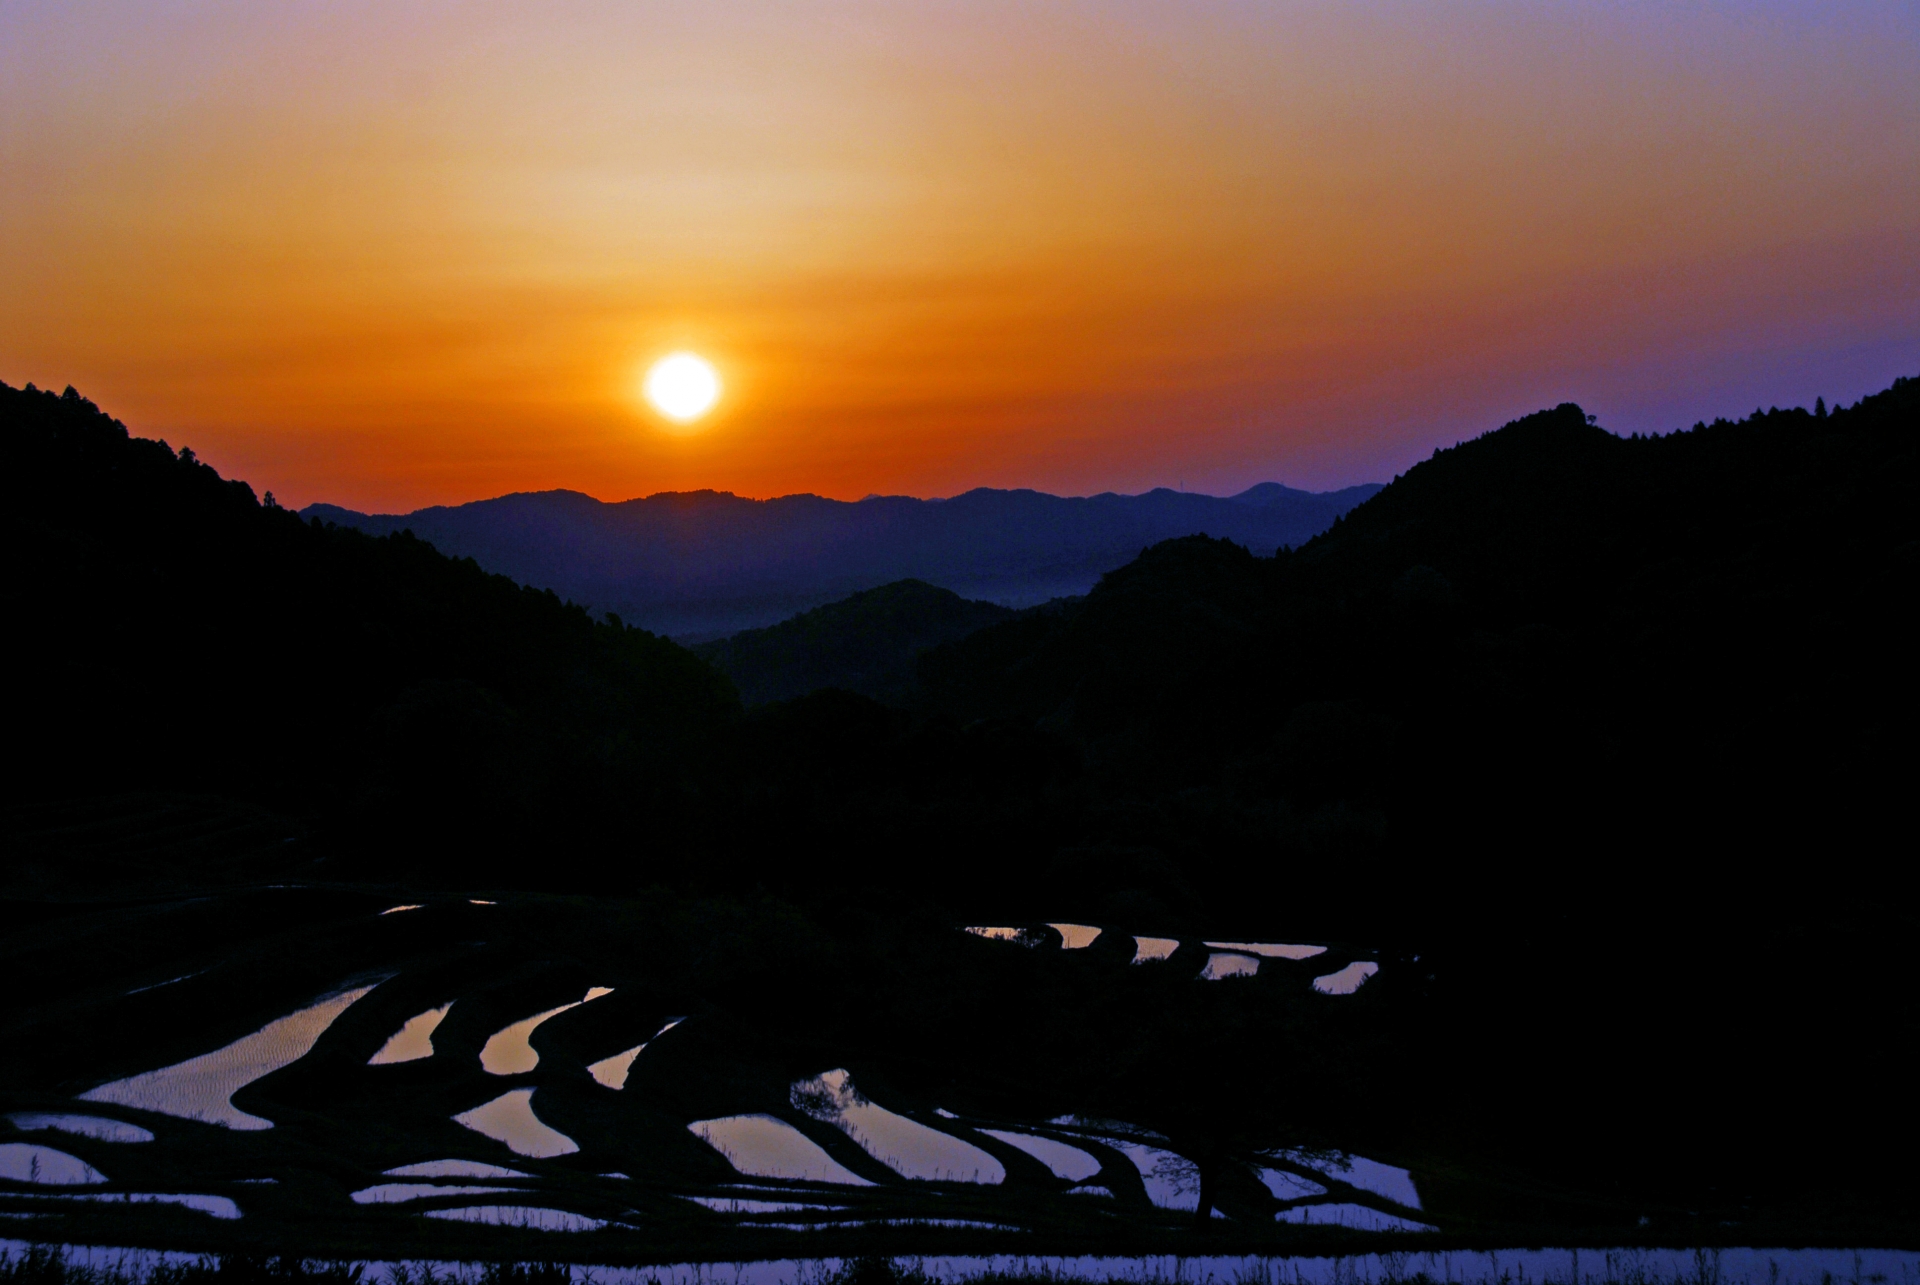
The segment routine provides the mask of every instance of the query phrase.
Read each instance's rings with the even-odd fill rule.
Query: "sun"
[[[649,403],[665,417],[679,423],[690,423],[702,417],[716,404],[721,392],[721,384],[715,368],[701,357],[689,352],[676,352],[662,358],[649,369],[644,382],[644,394]]]

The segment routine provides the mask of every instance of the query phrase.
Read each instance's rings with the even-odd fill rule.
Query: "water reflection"
[[[1081,949],[1089,946],[1101,935],[1102,929],[1094,926],[1064,923],[1051,923],[1047,925],[1060,934],[1063,940],[1063,949]]]
[[[28,1195],[13,1198],[53,1200],[53,1201],[122,1204],[171,1204],[198,1211],[219,1219],[232,1220],[242,1218],[242,1212],[237,1204],[229,1197],[197,1193],[95,1193],[63,1195]]]
[[[1291,1150],[1274,1153],[1274,1157],[1324,1174],[1413,1210],[1419,1210],[1423,1207],[1412,1177],[1407,1169],[1391,1166],[1359,1156],[1338,1152],[1319,1154]]]
[[[414,910],[422,908],[421,904],[403,904],[390,907],[378,913],[382,916]]]
[[[909,1179],[997,1184],[1005,1180],[1004,1166],[989,1153],[958,1138],[899,1115],[867,1099],[854,1088],[847,1070],[837,1069],[792,1085],[789,1097],[796,1108],[843,1131],[871,1155]]]
[[[432,1034],[453,1006],[451,1002],[419,1014],[408,1020],[369,1060],[369,1065],[385,1065],[423,1059],[433,1056]]]
[[[230,1103],[231,1095],[246,1085],[304,1056],[339,1015],[373,988],[366,986],[332,994],[297,1012],[268,1024],[257,1032],[213,1052],[168,1067],[105,1084],[80,1095],[81,1100],[111,1103],[206,1122],[237,1130],[272,1129],[272,1122],[239,1110]]]
[[[1230,977],[1254,975],[1259,970],[1260,960],[1254,956],[1228,952],[1212,952],[1199,976],[1206,980],[1219,980]]]
[[[1136,950],[1131,962],[1135,965],[1153,961],[1165,960],[1177,950],[1179,943],[1176,939],[1170,939],[1135,935]]]
[[[830,1205],[745,1198],[730,1196],[718,1197],[690,1196],[685,1198],[715,1212],[731,1214],[756,1214],[816,1211],[835,1212],[839,1207]]]
[[[692,1122],[687,1128],[717,1150],[742,1174],[755,1177],[784,1179],[846,1185],[872,1186],[871,1182],[850,1172],[829,1156],[824,1149],[786,1122],[762,1113]]]
[[[572,1139],[548,1126],[537,1118],[531,1107],[532,1087],[510,1091],[491,1101],[453,1118],[457,1123],[503,1143],[516,1153],[536,1158],[546,1158],[578,1152],[579,1147]]]
[[[622,1090],[628,1077],[632,1064],[647,1046],[684,1021],[684,1017],[677,1017],[670,1020],[647,1041],[630,1049],[589,1065],[587,1069],[596,1081],[613,1090]]]
[[[1315,990],[1328,995],[1345,995],[1354,993],[1370,977],[1379,971],[1379,965],[1372,961],[1356,961],[1333,973],[1314,978],[1313,985]]]
[[[63,1186],[100,1184],[109,1181],[104,1175],[79,1158],[51,1147],[25,1143],[0,1143],[0,1178],[27,1184]]]
[[[421,1215],[427,1218],[547,1231],[573,1232],[598,1230],[608,1225],[605,1220],[595,1219],[567,1211],[533,1206],[484,1205],[426,1211]]]
[[[1251,954],[1267,958],[1281,958],[1293,960],[1303,960],[1325,953],[1328,947],[1319,945],[1271,943],[1208,941],[1203,943],[1210,948]]]
[[[6,1117],[17,1130],[28,1132],[49,1129],[106,1142],[121,1143],[144,1143],[154,1141],[155,1135],[147,1129],[117,1120],[97,1116],[65,1113],[17,1112]]]
[[[401,1203],[426,1197],[501,1193],[519,1194],[514,1188],[478,1185],[461,1185],[445,1186],[427,1183],[390,1183],[380,1184],[353,1192],[350,1197],[355,1204],[384,1203]]]
[[[1293,1201],[1310,1198],[1326,1194],[1327,1188],[1291,1171],[1265,1167],[1256,1170],[1261,1180],[1275,1197],[1282,1201]]]
[[[1007,927],[970,926],[963,929],[967,933],[992,940],[1012,942],[1030,947],[1040,946],[1043,940],[1040,934],[1024,928]]]
[[[483,1067],[488,1073],[501,1076],[525,1073],[535,1068],[539,1061],[539,1054],[530,1046],[530,1036],[537,1027],[559,1014],[611,993],[613,988],[593,987],[588,990],[582,1000],[562,1005],[521,1020],[502,1029],[489,1038],[482,1050],[480,1058]]]
[[[384,1171],[384,1176],[393,1177],[530,1179],[532,1175],[508,1168],[474,1161],[447,1159],[401,1166]]]
[[[1357,1230],[1377,1232],[1434,1231],[1435,1227],[1357,1204],[1336,1203],[1299,1206],[1282,1211],[1276,1215],[1276,1221],[1303,1224],[1336,1225]]]
[[[1122,1139],[1108,1139],[1108,1143],[1125,1154],[1138,1172],[1151,1202],[1162,1209],[1197,1211],[1200,1189],[1200,1177],[1197,1165],[1176,1153],[1144,1143]]]
[[[1054,1139],[1028,1134],[984,1128],[981,1132],[1022,1150],[1044,1164],[1058,1177],[1077,1183],[1100,1172],[1101,1164],[1097,1158],[1080,1149]]]

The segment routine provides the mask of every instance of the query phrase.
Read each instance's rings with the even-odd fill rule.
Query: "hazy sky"
[[[1864,393],[1920,368],[1920,3],[1349,1],[1341,3],[741,3],[164,3],[0,0],[0,380],[77,386],[140,433],[164,437],[295,505],[318,499],[386,510],[557,486],[615,499],[666,489],[938,495],[990,484],[1077,493],[1178,484],[1218,492],[1269,479],[1317,488],[1389,477],[1433,449],[1542,405],[1577,399],[1621,432]],[[635,396],[646,363],[684,347],[719,366],[727,396],[700,433],[670,434]]]

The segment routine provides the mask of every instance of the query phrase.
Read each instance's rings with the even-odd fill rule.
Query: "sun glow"
[[[693,353],[679,352],[663,357],[649,369],[644,382],[644,393],[649,403],[666,418],[682,424],[690,423],[704,416],[718,400],[721,390],[718,374],[710,363]]]

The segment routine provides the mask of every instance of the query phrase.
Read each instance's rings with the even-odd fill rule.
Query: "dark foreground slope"
[[[83,840],[44,848],[46,861],[68,862],[80,851],[108,861],[166,848],[192,861],[201,832],[245,831],[269,846],[322,821],[339,846],[370,852],[506,851],[531,839],[584,843],[631,830],[651,811],[654,770],[712,735],[738,708],[727,682],[671,642],[589,618],[584,611],[442,555],[406,534],[379,538],[303,520],[161,442],[135,438],[80,396],[0,387],[0,429],[8,460],[0,501],[12,565],[3,590],[17,682],[8,704],[11,737],[32,751],[17,758],[5,787],[12,803],[41,805],[13,815],[13,827],[67,833],[60,801],[117,796],[114,807],[73,814]],[[116,817],[148,840],[114,856]],[[16,865],[15,882],[38,877]]]
[[[408,964],[312,1063],[245,1100],[311,1115],[241,1140],[265,1153],[291,1137],[356,1158],[326,1188],[341,1214],[351,1186],[454,1142],[447,1114],[483,1100],[477,1052],[492,1030],[606,984],[620,993],[554,1019],[541,1085],[595,1143],[555,1184],[633,1173],[670,1146],[717,1184],[735,1176],[689,1140],[688,1120],[793,1109],[792,1081],[845,1065],[882,1100],[1032,1125],[1081,1110],[1150,1124],[1205,1167],[1285,1144],[1335,1145],[1419,1168],[1429,1208],[1464,1243],[1511,1242],[1579,1207],[1593,1237],[1719,1235],[1722,1222],[1792,1229],[1911,1226],[1910,1050],[1919,1042],[1914,912],[1902,896],[1915,696],[1906,618],[1916,585],[1915,382],[1825,418],[1782,412],[1651,441],[1609,438],[1565,406],[1435,456],[1304,549],[1268,559],[1216,539],[1163,543],[1066,608],[996,624],[928,653],[910,709],[831,690],[746,713],[699,657],[440,556],[421,543],[301,523],[159,444],[135,441],[77,396],[0,392],[10,457],[8,609],[22,663],[12,819],[105,799],[130,819],[175,816],[180,833],[307,824],[311,889],[248,888],[206,898],[182,856],[174,896],[135,903],[66,883],[73,904],[0,903],[14,990],[0,1071],[20,1110],[48,1110],[90,1082],[213,1049],[355,972],[435,950],[461,984]],[[1365,987],[1339,999],[1312,988],[1314,961],[1270,960],[1254,977],[1202,983],[1209,938],[1322,943],[1321,964],[1378,963]],[[600,1087],[583,1069],[686,1013],[702,1057],[682,1064],[667,1109],[645,1060],[629,1093]],[[405,1017],[460,995],[443,1059],[400,1071],[434,1094],[394,1097],[367,1061]],[[1083,920],[1107,929],[1087,950],[1027,949],[953,928]],[[358,1133],[326,1061],[418,1133]],[[1247,1175],[1221,1207],[1265,1237],[1274,1197]],[[75,860],[58,817],[34,830],[44,863]],[[1133,933],[1180,938],[1172,958],[1135,967]],[[281,1210],[304,1218],[308,1188],[286,1182]],[[310,914],[333,927],[289,948]]]
[[[1096,579],[1160,540],[1201,532],[1263,551],[1303,542],[1380,488],[1370,485],[1317,494],[1266,483],[1229,498],[1158,489],[1138,496],[1058,497],[1028,490],[978,489],[944,500],[873,496],[853,504],[800,494],[761,501],[713,491],[662,494],[610,504],[573,492],[526,493],[400,515],[366,515],[324,504],[304,513],[379,535],[408,530],[455,555],[473,557],[484,567],[675,636],[711,637],[762,626],[859,591],[912,577],[971,597],[1022,606],[1085,591]]]
[[[1222,541],[1176,540],[1110,576],[1072,612],[996,626],[929,654],[921,669],[932,699],[957,717],[1055,728],[1084,755],[1092,785],[1080,841],[1094,854],[1061,876],[1149,854],[1169,862],[1215,909],[1278,914],[1310,931],[1416,942],[1435,976],[1434,1110],[1474,1136],[1524,1149],[1523,1120],[1550,1121],[1573,1168],[1626,1177],[1650,1164],[1810,1175],[1916,1141],[1900,1080],[1920,1033],[1910,942],[1920,924],[1907,900],[1917,691],[1911,618],[1920,579],[1920,381],[1908,380],[1828,417],[1777,411],[1655,439],[1615,439],[1564,405],[1434,456],[1301,550],[1264,560]]]
[[[917,659],[926,650],[1014,617],[1014,610],[989,602],[969,601],[950,591],[913,579],[859,593],[767,628],[746,631],[721,640],[696,645],[691,649],[729,676],[749,704],[796,698],[824,688],[837,688],[897,704],[912,700]]]

